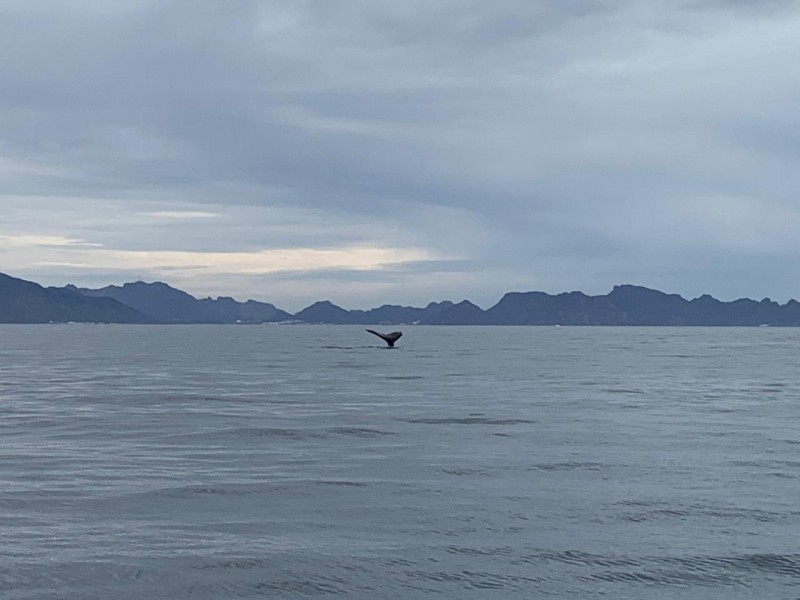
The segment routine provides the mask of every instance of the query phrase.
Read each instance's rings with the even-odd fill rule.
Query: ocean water
[[[473,327],[409,327],[394,350],[356,326],[113,326],[0,326],[0,598],[53,599],[406,598],[572,598],[655,599],[800,598],[800,329]]]

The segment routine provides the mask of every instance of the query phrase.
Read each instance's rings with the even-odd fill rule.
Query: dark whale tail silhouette
[[[394,347],[395,342],[403,335],[402,332],[398,331],[385,334],[369,329],[365,330],[381,338],[387,343],[389,347]]]

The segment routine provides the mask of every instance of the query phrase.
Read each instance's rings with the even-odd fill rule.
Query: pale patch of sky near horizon
[[[0,3],[0,271],[52,285],[100,286],[139,278],[160,279],[198,295],[253,297],[292,311],[322,297],[356,309],[384,303],[423,304],[431,300],[468,298],[485,307],[509,290],[608,292],[617,283],[637,283],[692,297],[706,292],[726,300],[743,296],[800,297],[796,266],[800,260],[800,172],[796,170],[800,132],[800,5],[786,1],[740,2],[732,0],[661,1],[525,0],[380,3],[356,0],[327,3],[246,0],[238,3],[68,1],[54,4],[28,0]]]

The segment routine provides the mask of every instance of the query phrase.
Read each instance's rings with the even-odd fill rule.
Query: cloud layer
[[[196,293],[260,298],[291,309],[323,297],[351,306],[468,297],[486,306],[505,289],[604,292],[617,282],[639,283],[690,295],[799,297],[800,285],[792,275],[800,254],[797,155],[800,83],[794,62],[800,51],[800,8],[789,2],[688,1],[684,2],[528,1],[404,3],[243,1],[235,3],[74,1],[54,4],[10,0],[0,5],[0,181],[0,263],[2,270],[51,284],[100,285],[134,278],[165,279]]]

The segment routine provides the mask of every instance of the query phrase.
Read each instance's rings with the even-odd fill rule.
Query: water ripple
[[[438,425],[445,424],[468,425],[511,425],[535,423],[535,421],[528,419],[497,419],[485,417],[442,417],[440,418],[428,418],[400,419],[409,423],[420,424],[427,424]]]

